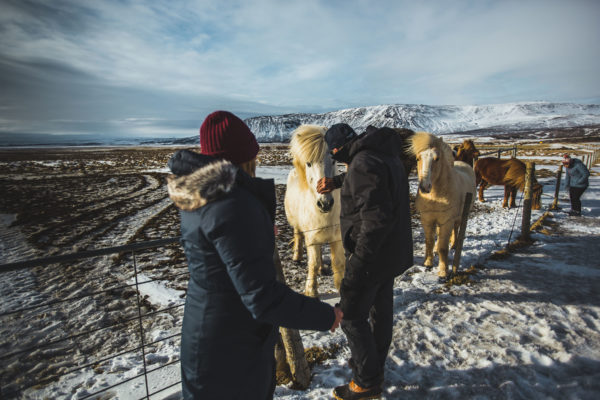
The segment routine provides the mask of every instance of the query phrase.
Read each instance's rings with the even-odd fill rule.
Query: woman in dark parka
[[[297,329],[325,330],[338,328],[342,315],[340,310],[318,300],[298,294],[276,280],[273,257],[275,246],[274,235],[275,193],[273,181],[254,178],[255,158],[259,148],[256,139],[244,122],[231,113],[218,110],[207,117],[200,130],[201,154],[186,150],[175,153],[168,163],[173,175],[168,176],[168,190],[171,198],[180,210],[182,241],[190,273],[183,322],[181,348],[181,366],[183,393],[184,399],[271,399],[275,387],[274,350],[278,326]]]

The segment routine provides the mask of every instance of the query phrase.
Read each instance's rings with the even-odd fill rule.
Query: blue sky
[[[385,104],[461,105],[537,101],[600,103],[600,0],[482,0],[422,1],[324,0],[278,1],[272,0],[218,1],[0,0],[0,133],[46,133],[154,136],[193,136],[206,115],[216,109],[227,109],[242,117],[293,112],[321,112],[352,107]]]

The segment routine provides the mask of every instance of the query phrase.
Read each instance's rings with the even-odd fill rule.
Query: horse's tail
[[[524,191],[525,182],[526,168],[525,164],[521,161],[517,159],[511,159],[506,161],[509,165],[505,178],[506,184],[517,188],[521,191]]]

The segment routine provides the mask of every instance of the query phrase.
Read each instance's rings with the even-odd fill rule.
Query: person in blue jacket
[[[569,193],[571,205],[571,210],[568,215],[577,216],[581,216],[581,197],[589,185],[588,178],[590,174],[589,171],[582,161],[576,158],[571,158],[569,154],[564,154],[562,162],[565,169],[565,188]]]
[[[275,386],[275,369],[274,350],[279,326],[296,329],[336,330],[343,315],[340,309],[295,292],[277,280],[273,259],[275,248],[274,230],[275,202],[274,182],[253,177],[258,144],[248,126],[231,112],[217,111],[207,116],[200,129],[201,153],[185,150],[177,151],[167,163],[173,174],[167,178],[169,196],[180,210],[182,242],[190,274],[183,319],[181,349],[182,394],[185,399],[272,399]]]

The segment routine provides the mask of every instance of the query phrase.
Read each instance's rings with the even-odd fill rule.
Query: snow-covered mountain
[[[360,134],[369,124],[378,127],[403,127],[418,131],[423,130],[439,135],[443,135],[473,131],[478,135],[536,129],[566,128],[570,127],[596,125],[600,124],[600,105],[585,104],[535,102],[472,106],[441,106],[419,105],[383,105],[345,109],[321,114],[312,114],[304,113],[254,117],[245,120],[260,142],[288,142],[292,132],[300,124],[314,124],[328,126],[342,122],[349,124]]]

